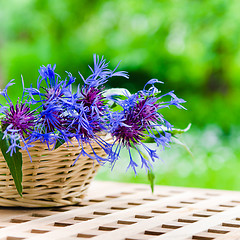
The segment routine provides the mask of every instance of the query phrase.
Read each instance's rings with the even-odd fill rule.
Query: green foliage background
[[[187,111],[173,109],[164,111],[165,117],[178,128],[186,127],[190,121],[196,129],[205,129],[209,124],[216,125],[223,133],[223,138],[230,135],[234,129],[238,128],[240,116],[240,82],[239,78],[240,68],[240,13],[239,15],[240,1],[236,0],[120,0],[111,1],[95,0],[90,1],[84,0],[0,0],[0,88],[4,87],[9,80],[14,78],[17,85],[10,90],[10,95],[16,100],[19,93],[19,85],[23,74],[26,87],[35,82],[38,76],[39,65],[57,64],[56,71],[63,77],[65,71],[70,71],[74,76],[78,76],[78,70],[86,77],[89,73],[87,65],[92,65],[92,57],[94,53],[105,56],[111,63],[112,69],[121,60],[120,69],[128,71],[131,79],[114,79],[109,82],[109,87],[125,87],[133,91],[141,89],[150,78],[157,78],[165,83],[161,86],[163,93],[174,89],[176,94],[187,101],[185,105]]]

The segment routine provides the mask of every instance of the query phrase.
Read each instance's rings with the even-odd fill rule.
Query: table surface
[[[161,239],[167,240],[172,239],[177,240],[186,239],[184,240],[195,239],[204,240],[215,239],[219,240],[240,239],[240,192],[216,190],[160,186],[156,186],[154,194],[152,194],[148,185],[138,184],[130,184],[94,181],[89,189],[89,193],[85,200],[78,206],[70,206],[58,208],[36,209],[14,209],[0,208],[0,240],[19,240],[23,239],[34,240],[74,240],[84,239],[99,240],[130,240]]]

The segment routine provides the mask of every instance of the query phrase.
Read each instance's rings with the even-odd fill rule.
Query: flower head
[[[129,151],[130,159],[129,167],[132,167],[135,173],[138,165],[133,159],[131,155],[131,149],[136,150],[140,156],[142,167],[149,169],[151,165],[150,159],[153,163],[158,157],[155,150],[148,147],[144,142],[147,138],[151,138],[156,142],[157,146],[161,146],[164,148],[169,145],[171,139],[171,135],[169,132],[172,126],[168,121],[167,122],[159,111],[164,107],[169,107],[170,105],[174,105],[180,108],[184,100],[178,98],[171,92],[165,95],[159,96],[159,90],[153,85],[158,82],[158,80],[154,79],[149,81],[145,86],[143,90],[133,95],[126,95],[124,100],[116,100],[115,102],[122,107],[122,111],[112,114],[110,121],[110,130],[112,135],[115,139],[115,143],[116,149],[113,155],[114,157],[112,160],[113,164],[118,157],[122,147],[126,147]],[[169,95],[173,98],[167,102],[161,102],[161,97]],[[146,87],[149,83],[152,86],[146,91]]]
[[[123,146],[130,147],[134,144],[138,144],[143,138],[144,134],[143,135],[144,129],[144,124],[136,119],[137,116],[134,110],[135,109],[129,109],[129,111],[124,112],[120,121],[116,122],[113,120],[112,124],[114,125],[114,129],[112,133],[116,140],[120,142]]]
[[[43,106],[43,111],[42,109],[38,116],[38,122],[40,125],[42,129],[40,132],[49,133],[51,132],[54,133],[56,129],[57,130],[59,131],[63,130],[66,126],[67,121],[65,116],[63,114],[64,111],[60,106],[52,104],[48,104],[48,105]],[[43,128],[45,129],[44,131]]]
[[[22,100],[17,102],[15,106],[13,104],[7,93],[8,87],[14,84],[13,81],[10,81],[0,94],[4,97],[6,101],[8,106],[1,105],[0,112],[3,115],[1,123],[1,130],[3,133],[3,139],[6,138],[10,143],[9,149],[7,151],[12,156],[15,151],[19,148],[25,150],[29,153],[28,148],[32,146],[25,141],[31,135],[34,129],[36,122],[35,111],[30,111],[30,104],[27,103],[27,101],[23,102],[25,95],[25,90],[22,95]],[[23,145],[20,144],[20,140],[22,141]],[[31,156],[29,154],[30,158],[31,160]]]
[[[3,130],[4,130],[8,127],[6,126],[12,125],[12,129],[18,130],[18,132],[22,137],[24,133],[27,134],[31,133],[33,130],[36,120],[36,119],[32,111],[30,111],[30,106],[29,108],[26,104],[17,102],[17,104],[15,106],[11,104],[9,109],[7,109],[4,111],[5,117],[2,121]]]

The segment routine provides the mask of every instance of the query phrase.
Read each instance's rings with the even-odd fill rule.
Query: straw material
[[[7,165],[1,153],[0,156],[0,206],[13,206],[30,207],[49,207],[71,205],[79,203],[84,197],[91,181],[100,166],[98,162],[93,160],[90,158],[81,156],[73,167],[72,165],[81,150],[77,142],[72,143],[74,146],[66,146],[66,144],[62,145],[58,149],[51,151],[47,149],[46,145],[39,142],[36,142],[34,147],[29,149],[33,161],[31,162],[28,155],[25,150],[22,152],[23,162],[23,197],[19,196],[15,186],[14,182]],[[93,147],[96,153],[101,156],[105,155],[104,151],[96,144],[92,144]],[[88,144],[85,149],[89,153],[93,152]],[[105,141],[111,141],[110,136],[105,136]]]

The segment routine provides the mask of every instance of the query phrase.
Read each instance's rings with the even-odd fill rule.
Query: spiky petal
[[[12,125],[12,129],[18,130],[18,132],[22,137],[24,134],[30,134],[33,130],[36,120],[36,119],[32,111],[30,111],[30,107],[23,103],[17,103],[15,106],[11,104],[9,109],[7,109],[4,111],[5,117],[2,121],[3,130],[7,128],[7,126]]]
[[[122,111],[112,114],[110,120],[110,131],[115,140],[115,151],[112,160],[112,164],[115,164],[115,161],[119,156],[120,151],[122,147],[126,147],[128,149],[130,160],[129,166],[136,172],[136,168],[138,165],[132,157],[131,149],[136,150],[140,156],[142,167],[149,169],[151,166],[151,161],[154,162],[158,157],[155,150],[148,147],[144,142],[148,138],[152,138],[158,146],[162,145],[163,149],[168,146],[171,139],[171,135],[169,132],[171,129],[172,125],[166,121],[159,111],[160,109],[174,105],[182,109],[181,103],[186,102],[182,99],[178,99],[172,92],[159,97],[159,90],[153,85],[156,83],[162,83],[155,79],[153,79],[147,83],[143,90],[133,95],[126,95],[124,100],[116,100],[115,102],[122,107]],[[168,95],[172,97],[171,101],[165,102],[159,101],[162,97]],[[147,91],[146,89],[146,85],[152,85]]]

